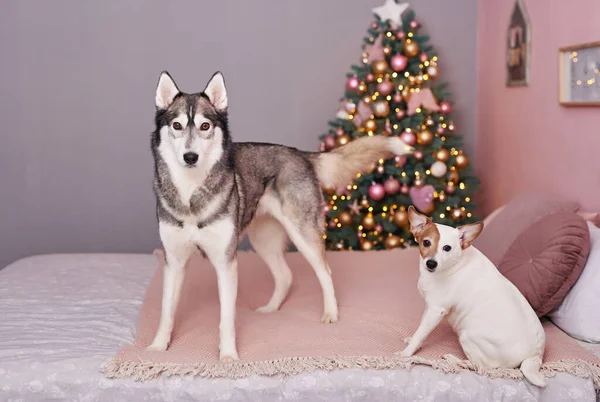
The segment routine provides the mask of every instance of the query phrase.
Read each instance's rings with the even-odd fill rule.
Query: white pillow
[[[589,342],[600,343],[600,229],[590,222],[586,222],[590,232],[590,252],[582,273],[559,307],[549,314],[550,319],[559,327],[574,338]]]

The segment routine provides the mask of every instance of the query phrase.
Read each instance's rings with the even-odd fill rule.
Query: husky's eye
[[[451,251],[452,247],[448,245],[446,245],[443,247],[443,251],[447,252]]]
[[[423,242],[423,246],[425,247],[429,247],[431,246],[431,242],[428,240],[424,240]]]
[[[173,125],[173,129],[177,130],[178,131],[182,130],[182,125],[178,122],[174,122]]]
[[[206,122],[205,122],[201,124],[200,129],[203,131],[205,131],[209,129],[210,128],[210,124]]]

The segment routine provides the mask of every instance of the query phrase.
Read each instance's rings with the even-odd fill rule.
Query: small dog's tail
[[[540,368],[542,364],[542,360],[540,356],[534,356],[526,359],[521,363],[520,369],[523,374],[528,381],[534,385],[541,387],[546,386],[546,380],[544,376],[540,371]]]
[[[363,137],[355,140],[341,147],[335,149],[329,152],[312,154],[310,158],[317,174],[317,176],[323,188],[327,188],[336,189],[349,184],[352,180],[356,178],[357,173],[361,173],[365,171],[375,162],[379,159],[387,159],[396,155],[401,155],[410,154],[413,149],[397,137],[388,137],[377,135],[379,136]]]

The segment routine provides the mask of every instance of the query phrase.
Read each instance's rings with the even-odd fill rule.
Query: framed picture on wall
[[[568,106],[600,106],[600,42],[589,43],[566,47],[559,49],[559,101],[561,105]]]
[[[523,0],[516,0],[511,15],[507,35],[507,61],[506,65],[507,77],[506,86],[522,86],[527,85],[529,77],[530,49],[530,24],[528,15]]]

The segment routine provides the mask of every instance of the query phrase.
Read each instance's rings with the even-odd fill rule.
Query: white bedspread
[[[591,381],[561,374],[551,379],[547,388],[541,391],[526,383],[500,379],[492,380],[472,373],[444,374],[427,367],[416,367],[409,371],[342,370],[334,372],[314,372],[286,379],[259,377],[237,380],[219,379],[175,378],[139,383],[128,380],[107,380],[99,371],[100,365],[123,345],[133,339],[137,317],[146,286],[158,265],[153,255],[107,255],[89,254],[40,256],[21,260],[0,271],[0,401],[157,401],[218,400],[233,401],[244,400],[377,401],[382,400],[469,401],[595,401],[595,393]]]

